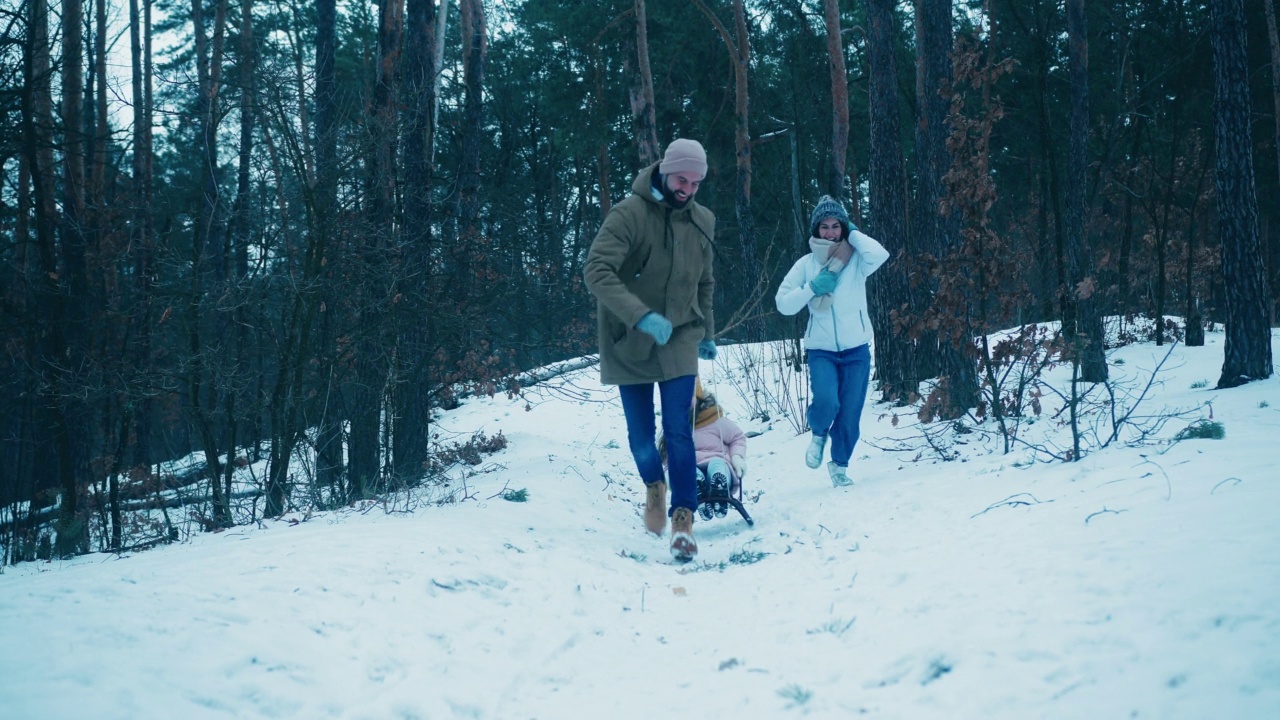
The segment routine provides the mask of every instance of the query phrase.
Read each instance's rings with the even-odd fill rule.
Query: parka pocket
[[[629,284],[642,277],[650,261],[652,253],[652,246],[643,249],[643,256],[630,258],[628,260],[620,270],[619,277],[623,280],[624,284]]]
[[[633,328],[625,328],[623,336],[614,343],[613,350],[616,357],[628,363],[634,363],[642,361],[648,358],[657,342],[648,334]]]

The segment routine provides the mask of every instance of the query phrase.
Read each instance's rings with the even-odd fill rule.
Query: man
[[[618,386],[627,426],[629,446],[646,489],[645,524],[648,531],[660,535],[671,518],[671,553],[678,562],[691,561],[698,551],[692,534],[693,512],[697,506],[695,456],[690,415],[699,358],[714,359],[712,245],[715,215],[693,200],[707,171],[706,152],[696,140],[674,139],[661,161],[642,170],[633,182],[632,193],[609,212],[589,251],[584,270],[585,283],[597,300],[601,381]],[[654,384],[660,397],[671,490],[669,512],[662,460],[655,446]]]

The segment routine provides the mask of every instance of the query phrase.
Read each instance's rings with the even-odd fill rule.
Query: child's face
[[[836,240],[840,239],[843,228],[841,222],[835,218],[827,218],[819,222],[818,227],[818,236],[823,239],[830,240]]]

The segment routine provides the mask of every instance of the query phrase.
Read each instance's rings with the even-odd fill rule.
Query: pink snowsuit
[[[717,458],[721,459],[732,468],[732,456],[746,456],[746,436],[739,426],[729,418],[721,416],[713,422],[694,430],[693,434],[697,466],[705,471],[708,463]],[[740,484],[740,478],[733,476],[732,481],[735,490]]]

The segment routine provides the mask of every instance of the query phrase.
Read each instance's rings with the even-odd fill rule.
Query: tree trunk
[[[248,271],[248,246],[250,242],[251,167],[253,152],[253,142],[255,111],[253,100],[256,93],[254,79],[256,60],[256,49],[252,21],[253,0],[242,0],[239,53],[237,60],[238,79],[240,86],[240,133],[237,178],[237,190],[233,215],[234,231],[231,235],[234,243],[230,253],[231,277],[241,279]]]
[[[221,200],[218,173],[218,124],[221,115],[218,104],[221,88],[222,64],[226,25],[226,0],[218,0],[215,10],[212,39],[206,35],[203,0],[192,0],[198,86],[197,95],[197,119],[200,131],[199,140],[201,170],[202,196],[194,227],[197,268],[221,266],[220,206]],[[206,251],[214,253],[214,257],[207,259],[202,256]]]
[[[315,182],[314,223],[310,230],[310,242],[322,259],[330,251],[334,229],[337,178],[338,174],[336,150],[337,100],[336,66],[336,0],[318,0],[315,63]],[[318,486],[329,490],[336,505],[345,501],[342,479],[345,469],[343,446],[342,416],[335,385],[337,373],[333,357],[332,318],[336,304],[330,294],[331,283],[320,283],[320,303],[324,308],[316,345],[321,348],[318,378],[321,384],[321,400],[318,404],[317,430],[316,481]],[[279,498],[282,490],[277,488],[267,496]]]
[[[1055,30],[1050,28],[1052,11],[1041,12],[1042,3],[1036,2],[1033,14],[1035,41],[1034,67],[1035,73],[1035,103],[1038,139],[1036,149],[1039,165],[1036,173],[1039,185],[1036,211],[1038,242],[1036,255],[1038,266],[1038,285],[1036,292],[1038,298],[1037,319],[1047,320],[1061,315],[1061,299],[1065,278],[1062,268],[1062,219],[1059,191],[1058,153],[1054,138],[1055,110],[1051,108],[1050,77],[1057,62]]]
[[[951,168],[951,156],[946,144],[949,133],[947,119],[950,109],[952,31],[952,0],[917,0],[920,108],[921,114],[917,132],[921,206],[919,228],[925,239],[922,250],[943,259],[960,248],[958,218],[952,213],[944,212],[943,203],[945,192],[944,178]],[[941,394],[937,408],[942,419],[957,419],[980,401],[971,327],[966,317],[953,317],[955,309],[934,308],[934,313],[953,325],[953,329],[938,334]]]
[[[95,0],[95,23],[94,46],[95,70],[96,79],[94,97],[96,108],[93,126],[94,135],[93,170],[91,174],[91,197],[94,209],[93,230],[98,233],[104,231],[104,221],[107,210],[107,203],[105,182],[107,173],[109,136],[107,90],[107,56],[106,52],[108,31],[106,7],[106,0]]]
[[[1068,266],[1069,275],[1067,304],[1073,307],[1073,312],[1063,319],[1064,334],[1074,345],[1075,358],[1080,364],[1080,381],[1093,383],[1106,381],[1108,374],[1105,357],[1105,336],[1096,293],[1101,291],[1100,283],[1094,272],[1089,250],[1086,193],[1088,164],[1089,108],[1088,73],[1088,42],[1083,0],[1067,0],[1068,64],[1071,93],[1070,133],[1068,159],[1067,206]]]
[[[395,245],[395,212],[398,103],[397,74],[399,69],[404,25],[404,0],[385,0],[379,10],[378,49],[370,124],[371,130],[365,210],[369,235],[359,249],[363,277],[359,283],[357,313],[378,318],[377,310],[399,290],[393,286],[387,252]],[[363,323],[356,346],[354,387],[349,397],[350,443],[348,449],[351,498],[371,498],[380,488],[382,478],[381,449],[382,419],[388,379],[390,338],[387,326],[381,322]]]
[[[649,57],[647,27],[647,13],[645,0],[635,0],[636,28],[637,81],[631,89],[631,106],[640,163],[640,167],[647,167],[660,159],[659,141],[656,132],[655,101]]]
[[[1273,142],[1276,155],[1278,177],[1280,175],[1280,33],[1277,29],[1276,8],[1276,0],[1266,0],[1265,7],[1269,41],[1273,102]],[[1270,268],[1269,287],[1276,288],[1280,280],[1280,235],[1273,226],[1267,260]],[[1280,197],[1271,204],[1273,208],[1280,206]],[[1273,215],[1273,223],[1280,220]],[[1272,308],[1280,308],[1280,305],[1273,304]]]
[[[238,54],[236,65],[240,94],[239,111],[240,117],[237,180],[231,231],[226,233],[227,243],[225,258],[229,293],[244,280],[248,272],[249,247],[255,215],[252,211],[251,162],[253,157],[255,109],[253,99],[256,93],[254,80],[257,62],[256,45],[253,28],[253,0],[242,0]],[[222,474],[222,494],[228,505],[227,521],[231,522],[229,507],[236,465],[234,461],[241,432],[240,405],[243,383],[233,380],[223,392],[223,444],[229,457]],[[218,313],[218,331],[227,343],[229,354],[233,355],[233,368],[247,367],[245,329],[253,323],[247,316],[249,309],[244,301],[237,301],[231,311],[230,326],[226,313]],[[306,128],[306,116],[300,115],[300,124]]]
[[[186,320],[188,363],[187,375],[188,407],[205,455],[213,500],[213,523],[215,527],[229,527],[231,523],[229,500],[223,494],[221,484],[222,471],[214,410],[217,405],[217,385],[207,355],[211,351],[205,346],[204,327],[210,267],[216,271],[223,266],[219,226],[220,202],[217,143],[223,50],[226,20],[226,0],[220,0],[216,6],[212,40],[207,36],[202,0],[193,0],[192,5],[197,71],[197,120],[199,127],[200,174],[202,190],[194,224],[191,253],[191,283]]]
[[[112,210],[107,190],[109,127],[108,120],[106,54],[108,26],[105,0],[95,0],[95,19],[94,52],[96,77],[94,98],[95,106],[93,168],[91,179],[92,210],[90,224],[93,240],[90,245],[96,257],[102,258]],[[115,391],[102,400],[104,436],[116,431],[111,447],[112,467],[107,479],[108,487],[106,509],[109,531],[108,548],[119,549],[123,530],[120,506],[120,472],[122,467],[132,413],[128,406],[120,409],[124,421],[118,423],[111,419],[111,414],[129,388],[118,379],[111,383]],[[110,303],[109,312],[115,314],[124,311],[127,295],[114,284],[115,268],[99,259],[96,264],[101,268],[95,275],[98,279],[93,285],[92,308],[104,308]],[[102,355],[115,356],[122,348],[113,347],[107,352],[110,333],[100,333],[99,339]],[[109,281],[116,292],[108,294],[105,287]],[[100,452],[107,454],[105,446]]]
[[[827,37],[827,50],[832,102],[832,117],[831,170],[827,184],[827,193],[844,201],[851,201],[850,194],[856,195],[855,183],[846,181],[846,164],[850,122],[849,115],[848,80],[843,51],[843,39],[841,33],[839,0],[823,0],[824,18]],[[850,208],[857,203],[850,202]],[[896,76],[890,79],[896,82]]]
[[[1243,0],[1210,0],[1214,79],[1214,126],[1217,198],[1226,319],[1224,361],[1218,387],[1226,388],[1269,377],[1273,372],[1270,323],[1265,273],[1260,250],[1251,132],[1249,122],[1250,104]]]
[[[70,433],[59,387],[63,381],[55,370],[66,359],[67,345],[63,330],[66,319],[65,296],[58,279],[58,222],[53,105],[50,61],[49,8],[46,0],[31,0],[29,44],[24,71],[29,92],[23,96],[28,106],[22,116],[24,147],[31,172],[37,254],[29,266],[30,293],[28,303],[43,329],[30,334],[30,355],[36,359],[32,382],[40,391],[28,418],[36,428],[31,437],[34,448],[32,463],[31,502],[33,508],[50,504],[40,499],[49,489],[61,493],[56,551],[61,555],[71,555],[84,545],[85,531],[79,517],[78,488],[71,457]],[[63,66],[73,63],[66,43],[63,50]],[[81,92],[77,80],[73,94]]]
[[[455,274],[458,296],[467,301],[474,299],[477,292],[473,278],[474,266],[473,259],[483,254],[479,223],[480,153],[484,129],[483,87],[487,46],[487,29],[482,2],[478,0],[459,0],[462,47],[464,96],[456,200],[454,206],[458,224],[458,234],[453,252],[458,261]],[[468,348],[470,339],[464,335],[461,342]]]
[[[434,45],[433,67],[439,69],[443,68],[450,0],[440,0],[440,5],[436,13],[436,23]],[[432,133],[428,143],[430,159],[434,167],[436,130],[439,126],[438,117],[440,103],[438,102],[433,106],[431,123]],[[437,71],[433,79],[433,96],[439,99],[443,71]]]
[[[130,0],[130,20],[132,99],[134,105],[132,177],[133,208],[130,231],[131,260],[134,278],[134,305],[130,314],[132,343],[128,354],[135,370],[143,379],[153,375],[151,314],[153,290],[153,274],[152,263],[154,239],[152,205],[152,128],[151,5],[150,0],[144,0],[140,11],[139,0]],[[136,438],[131,466],[148,466],[151,462],[151,439],[153,416],[153,401],[151,392],[145,392],[136,402],[132,432]]]
[[[408,484],[420,477],[430,454],[430,393],[423,390],[430,385],[429,366],[435,314],[429,300],[432,296],[431,270],[432,212],[431,200],[433,168],[429,150],[429,139],[433,134],[431,123],[437,101],[434,91],[435,58],[435,6],[433,0],[408,0],[406,12],[406,38],[402,93],[404,141],[403,238],[402,300],[398,305],[396,369],[393,396],[393,470],[400,482]]]
[[[751,142],[749,127],[749,73],[751,54],[743,0],[734,0],[733,5],[736,41],[719,19],[701,0],[694,1],[713,24],[729,52],[734,74],[735,100],[735,161],[736,171],[735,214],[738,225],[739,239],[743,256],[743,276],[748,298],[756,293],[758,288],[767,284],[757,255],[754,224],[751,206],[751,187],[752,175]],[[746,318],[746,341],[758,341],[764,338],[763,316],[757,313]]]
[[[882,400],[902,404],[913,401],[918,391],[918,377],[915,363],[916,349],[905,331],[895,327],[894,317],[910,313],[910,287],[904,255],[907,248],[907,186],[901,142],[896,59],[898,27],[893,0],[867,0],[870,115],[870,198],[868,232],[894,254],[873,276],[870,289],[870,310],[875,334],[875,364]]]
[[[739,227],[739,240],[742,250],[745,287],[748,297],[754,294],[756,288],[768,286],[757,255],[751,189],[752,175],[751,140],[749,129],[749,72],[751,59],[750,40],[746,22],[744,0],[734,0],[735,33],[737,39],[734,65],[735,73],[735,136],[737,183],[735,199],[736,217]],[[745,324],[748,341],[762,341],[765,335],[763,316],[758,313],[749,316]]]
[[[1204,151],[1187,223],[1186,276],[1185,344],[1189,347],[1201,347],[1205,345],[1205,333],[1200,292],[1196,280],[1196,242],[1198,223],[1197,212],[1200,199],[1204,196],[1204,188],[1210,164],[1209,154],[1211,150],[1208,143],[1203,143]]]
[[[81,0],[63,0],[62,29],[63,53],[62,57],[63,189],[61,233],[61,265],[54,247],[42,248],[44,270],[61,281],[53,281],[52,326],[45,359],[52,374],[48,402],[61,502],[55,551],[58,556],[67,556],[87,549],[87,524],[79,509],[81,455],[85,445],[73,443],[73,437],[82,440],[79,403],[73,399],[72,377],[84,359],[84,344],[78,341],[86,329],[87,285],[85,262],[86,238],[83,91],[83,6]]]

